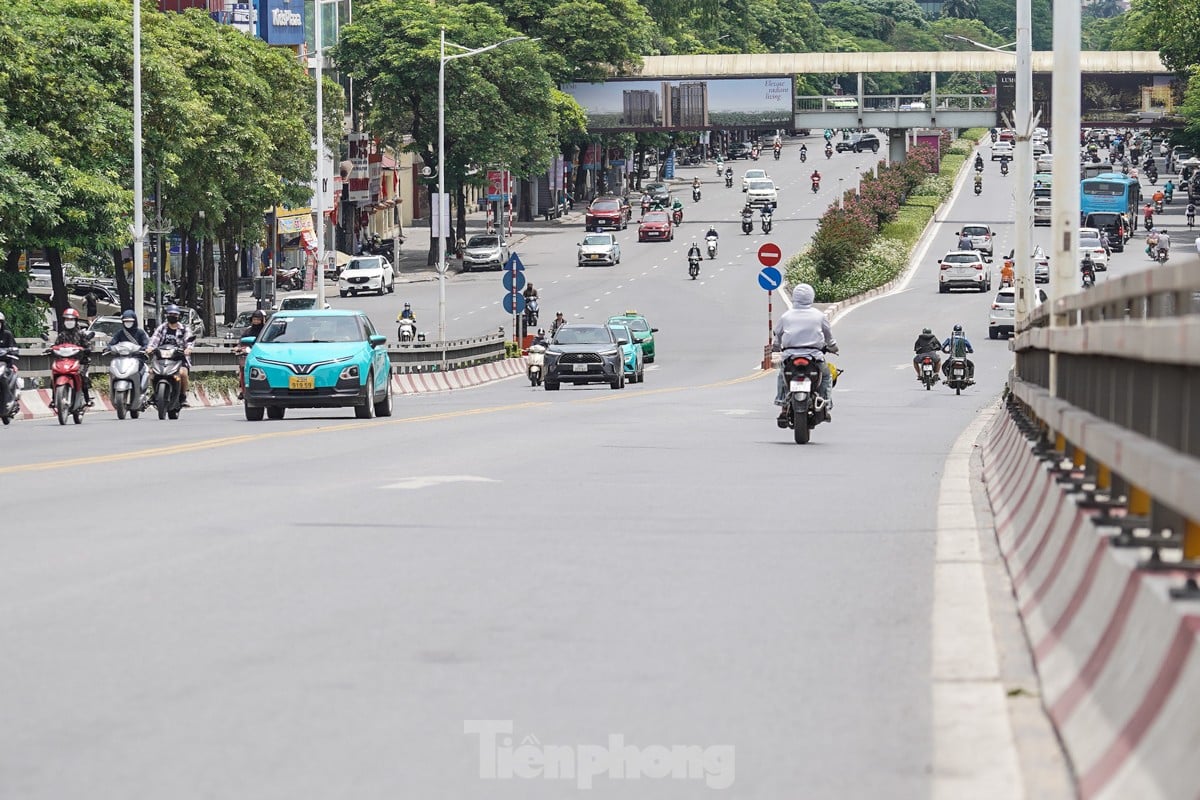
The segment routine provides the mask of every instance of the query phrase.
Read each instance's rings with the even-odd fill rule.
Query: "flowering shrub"
[[[836,203],[823,214],[809,249],[789,259],[785,270],[786,280],[790,287],[803,282],[813,285],[817,302],[837,302],[888,282],[901,273],[906,266],[911,248],[920,237],[938,205],[950,195],[958,172],[967,160],[967,154],[947,153],[939,165],[936,151],[926,146],[917,146],[910,150],[904,163],[879,168],[877,175],[862,178],[858,194],[847,191],[842,209]],[[986,135],[986,129],[977,129],[981,135]]]

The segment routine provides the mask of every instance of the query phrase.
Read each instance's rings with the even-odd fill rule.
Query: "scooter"
[[[779,148],[775,148],[774,151],[774,158],[775,160],[779,160],[781,156],[781,149]]]
[[[928,392],[939,380],[935,363],[932,356],[926,355],[922,358],[920,366],[920,380]]]
[[[18,375],[19,350],[14,347],[0,351],[0,423],[7,426],[20,412],[19,400],[20,394],[20,383]]]
[[[284,291],[299,290],[302,286],[299,269],[280,269],[278,279],[278,288]]]
[[[982,182],[976,182],[974,185],[974,192],[976,195],[980,195],[982,191]]]
[[[732,174],[725,174],[725,184],[726,188],[731,188],[733,185],[733,178]]]
[[[961,391],[971,385],[971,381],[967,377],[968,372],[965,358],[957,357],[952,357],[949,361],[946,384],[949,388],[954,389],[956,395],[961,395]]]
[[[770,234],[772,227],[772,212],[768,209],[764,209],[761,213],[761,229],[764,234]]]
[[[1156,199],[1154,202],[1154,209],[1155,213],[1163,213],[1163,201]]]
[[[823,377],[819,360],[804,356],[786,356],[783,364],[784,378],[788,389],[784,407],[789,412],[787,416],[782,416],[776,421],[780,428],[792,427],[794,432],[794,441],[798,444],[807,444],[810,440],[812,430],[817,425],[828,420],[825,400],[820,393],[820,385]]]
[[[113,356],[109,364],[110,398],[119,420],[124,420],[127,415],[136,420],[143,408],[148,382],[148,373],[145,367],[145,355],[140,346],[133,342],[124,341],[110,347],[109,351]]]
[[[751,234],[753,230],[753,215],[750,213],[746,213],[742,215],[741,228],[744,234]]]
[[[813,193],[818,192],[820,187],[820,180],[813,180],[811,184],[811,189]]]
[[[692,197],[694,202],[698,202],[701,197],[701,189],[698,187],[693,187],[692,192]]]
[[[700,259],[696,256],[691,256],[688,260],[689,265],[688,270],[690,277],[694,280],[698,277],[699,271]]]
[[[85,350],[82,346],[64,343],[51,346],[50,351],[54,358],[51,369],[53,388],[52,402],[60,425],[65,425],[69,415],[76,424],[81,424],[83,416],[87,408],[84,398],[84,374],[81,358]]]
[[[537,328],[538,316],[539,309],[536,297],[530,297],[526,305],[524,313],[525,323],[528,328]]]
[[[1163,247],[1158,247],[1155,252],[1155,261],[1160,264],[1165,264],[1169,257],[1169,251]]]
[[[410,342],[414,340],[416,332],[415,320],[408,318],[401,318],[398,322],[397,338],[399,342]]]
[[[802,163],[807,161],[807,150],[803,148],[800,152],[800,159]]]
[[[681,224],[683,220],[683,211],[680,207],[674,210],[672,217],[673,223],[676,226]]]
[[[707,255],[710,260],[714,259],[716,255],[718,247],[718,239],[712,235],[706,238]]]
[[[1081,270],[1081,288],[1085,290],[1095,287],[1095,276],[1094,271]]]
[[[824,153],[827,159],[832,158],[833,152],[833,148],[827,146],[824,151]]]
[[[1007,176],[1009,172],[1009,168],[1007,159],[1001,160],[1000,168],[1000,172],[1002,176]]]
[[[157,409],[159,419],[177,420],[182,405],[181,376],[180,371],[185,359],[184,350],[173,345],[164,345],[153,351],[150,369],[153,386],[151,402]]]
[[[716,169],[717,177],[721,177],[724,173],[724,164],[722,161],[718,160],[716,164]]]
[[[527,367],[527,376],[529,379],[532,387],[537,387],[542,384],[544,377],[544,354],[546,350],[546,346],[539,344],[532,344],[529,349]]]

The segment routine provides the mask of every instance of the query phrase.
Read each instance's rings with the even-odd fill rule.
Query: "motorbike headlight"
[[[359,375],[359,368],[356,364],[343,369],[339,375],[339,380],[347,380],[358,379]]]

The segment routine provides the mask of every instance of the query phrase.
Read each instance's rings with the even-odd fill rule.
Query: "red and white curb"
[[[438,372],[392,374],[392,387],[395,394],[407,395],[465,389],[524,375],[526,370],[526,358],[512,358],[468,368]],[[26,389],[21,392],[19,419],[27,420],[54,417],[55,413],[50,407],[52,392],[48,389]],[[210,392],[197,385],[189,393],[189,404],[193,407],[228,407],[242,404],[234,392]],[[90,412],[103,411],[116,413],[107,395],[95,392],[95,404]]]
[[[1081,798],[1171,798],[1196,796],[1200,788],[1194,757],[1200,749],[1200,730],[1195,709],[1200,700],[1200,602],[1171,600],[1168,589],[1181,583],[1183,574],[1139,571],[1136,550],[1112,548],[1086,511],[1080,510],[1031,451],[1031,444],[1008,414],[1002,414],[984,449],[984,477],[994,511],[998,542],[1012,577],[1013,588],[1042,684],[1043,703],[1071,757]]]

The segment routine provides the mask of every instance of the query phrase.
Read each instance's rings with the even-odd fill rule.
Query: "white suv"
[[[1015,290],[1011,287],[1004,287],[999,290],[989,312],[989,338],[994,339],[1013,334],[1015,318]],[[1036,292],[1035,302],[1038,306],[1048,299],[1047,293],[1039,287]]]
[[[747,194],[747,203],[752,206],[773,205],[777,203],[777,190],[774,181],[768,178],[750,179]]]
[[[939,262],[939,293],[947,293],[953,288],[972,288],[982,292],[991,290],[990,270],[979,253],[973,250],[956,250],[948,252]]]
[[[969,224],[963,226],[961,230],[955,234],[960,237],[966,236],[970,239],[972,248],[990,259],[994,256],[993,234],[988,225],[984,224]]]

